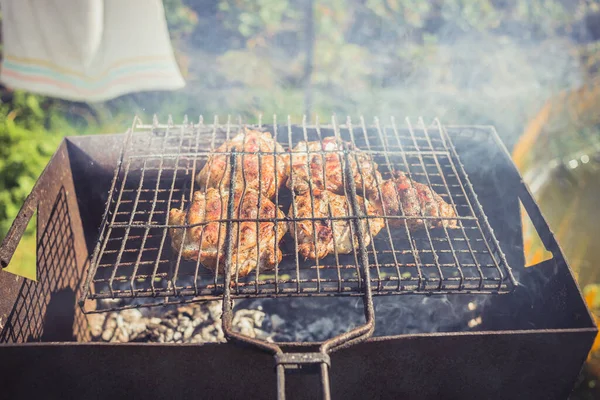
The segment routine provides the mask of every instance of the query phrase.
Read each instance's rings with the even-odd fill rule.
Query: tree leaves
[[[61,134],[46,131],[45,124],[45,113],[42,107],[41,103],[45,101],[43,97],[16,91],[10,104],[0,104],[0,115],[8,116],[0,121],[0,239],[3,238],[26,197],[30,192],[39,174],[43,169],[60,141]]]

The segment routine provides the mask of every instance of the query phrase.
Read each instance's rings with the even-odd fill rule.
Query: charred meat
[[[233,222],[232,236],[233,250],[231,275],[235,275],[236,271],[242,277],[259,267],[261,271],[270,270],[281,261],[282,254],[278,243],[287,231],[287,225],[284,221],[272,222],[257,221],[263,219],[284,218],[284,214],[266,197],[253,190],[237,191],[234,198],[234,219],[242,221]],[[169,215],[168,225],[193,225],[188,227],[180,228],[173,227],[169,230],[173,249],[185,259],[198,260],[206,267],[212,270],[218,269],[219,274],[224,272],[226,256],[225,252],[226,230],[227,208],[229,193],[210,188],[204,193],[199,191],[195,192],[188,210],[171,209]]]
[[[310,191],[296,196],[295,200],[296,206],[296,215],[294,216],[293,204],[288,215],[298,222],[290,222],[289,230],[293,237],[297,235],[299,253],[306,258],[313,259],[321,259],[330,254],[347,254],[352,252],[354,248],[359,248],[358,239],[352,219],[335,219],[335,218],[351,216],[349,200],[344,196],[314,188],[312,198]],[[379,218],[360,219],[366,235],[365,245],[369,244],[373,237],[379,233],[383,226],[383,220]],[[364,214],[371,216],[376,215],[376,210],[368,201],[358,196],[358,202]]]
[[[430,217],[455,218],[456,214],[452,206],[445,201],[441,196],[426,185],[413,181],[406,176],[403,172],[399,172],[392,178],[384,182],[381,186],[381,194],[382,200],[374,201],[379,214],[383,216]],[[431,228],[439,228],[444,226],[448,228],[456,228],[457,224],[456,219],[441,219],[433,218],[429,219],[413,218],[404,219],[390,218],[388,222],[390,226],[395,227],[403,226],[405,222],[410,229],[422,228],[426,225]]]
[[[312,189],[326,190],[339,195],[345,195],[344,182],[344,168],[346,161],[343,150],[350,150],[349,157],[350,168],[356,185],[357,192],[369,198],[377,192],[377,182],[382,182],[381,176],[377,169],[377,165],[369,155],[349,143],[343,143],[334,137],[326,137],[321,141],[301,142],[292,149],[290,177],[287,182],[287,187],[300,195]]]
[[[285,184],[287,173],[287,155],[281,146],[271,137],[270,133],[257,131],[244,128],[239,134],[224,143],[214,151],[219,154],[211,155],[202,169],[198,174],[196,180],[201,191],[210,188],[219,188],[223,190],[229,190],[231,169],[230,152],[234,151],[242,153],[236,156],[236,167],[235,186],[236,190],[249,189],[262,192],[263,195],[269,198],[273,198],[278,190]]]

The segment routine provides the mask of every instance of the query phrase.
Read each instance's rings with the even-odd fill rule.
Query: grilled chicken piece
[[[342,152],[343,148],[342,143],[334,137],[326,137],[322,141],[300,142],[292,149],[291,162],[291,171],[287,183],[287,187],[299,194],[307,192],[312,185],[312,189],[327,190],[337,194],[344,195],[344,173],[345,159]],[[356,186],[357,192],[370,198],[377,192],[377,182],[382,182],[381,174],[377,171],[377,165],[368,154],[361,151],[350,143],[344,143],[347,149],[353,150],[349,156],[351,170]],[[308,152],[320,152],[318,153],[306,153]],[[327,153],[319,153],[324,150]]]
[[[381,186],[381,195],[384,201],[374,200],[374,203],[379,215],[417,217],[422,216],[451,218],[457,216],[452,206],[444,201],[441,196],[426,185],[412,181],[402,172],[398,172],[396,176],[384,182]],[[400,219],[392,218],[388,220],[389,225],[393,227],[402,227],[406,221],[409,228],[414,229],[424,227],[425,220],[429,228],[439,228],[443,226],[450,228],[457,228],[457,221],[454,219]]]
[[[299,253],[306,258],[315,259],[321,259],[330,254],[348,254],[358,247],[358,238],[352,221],[348,219],[330,220],[336,217],[344,217],[350,215],[350,200],[345,197],[329,191],[313,189],[314,215],[312,206],[310,191],[296,196],[296,225],[293,221],[289,221],[289,228],[293,238],[297,233],[298,247]],[[367,223],[367,219],[362,219],[361,223],[366,234],[365,245],[369,244],[373,237],[379,233],[383,226],[383,218],[373,218]],[[375,215],[375,208],[365,199],[358,197],[358,201],[364,214]],[[294,218],[293,204],[288,214],[289,217]],[[302,218],[314,218],[319,220],[302,220]]]
[[[261,271],[272,269],[283,257],[278,243],[287,231],[287,223],[261,222],[257,223],[256,219],[284,218],[284,214],[266,196],[261,196],[259,205],[259,194],[253,190],[246,190],[241,200],[242,191],[236,192],[234,199],[234,218],[248,221],[233,222],[232,233],[233,250],[231,275],[235,276],[236,268],[240,276],[245,276],[260,266]],[[186,259],[199,260],[206,267],[214,271],[218,267],[220,275],[225,270],[225,258],[226,222],[213,222],[226,219],[229,194],[210,187],[205,193],[198,191],[194,193],[193,200],[187,212],[176,209],[170,210],[168,225],[184,225],[203,224],[185,228],[169,228],[173,249]]]
[[[287,155],[281,145],[272,138],[270,133],[257,131],[245,128],[242,132],[224,143],[215,151],[219,153],[228,153],[234,150],[238,152],[262,152],[262,154],[241,154],[236,157],[236,171],[235,184],[236,190],[242,190],[245,184],[246,189],[260,190],[265,197],[273,198],[278,190],[284,185],[287,174]],[[198,174],[196,180],[201,190],[209,188],[220,188],[229,191],[231,167],[229,154],[215,154],[210,156],[203,168]],[[277,154],[273,155],[274,150]]]

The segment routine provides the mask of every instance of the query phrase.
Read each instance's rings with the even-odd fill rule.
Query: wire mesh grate
[[[414,126],[408,118],[400,128],[394,119],[385,124],[376,119],[368,127],[363,118],[354,123],[349,118],[342,124],[333,119],[330,123],[292,125],[289,116],[286,124],[279,124],[274,116],[272,125],[247,125],[248,128],[269,132],[284,148],[292,149],[301,141],[322,141],[331,136],[350,143],[376,163],[384,181],[401,171],[412,181],[426,185],[441,197],[455,212],[456,227],[423,225],[421,229],[410,229],[408,220],[434,218],[421,215],[383,215],[383,228],[364,247],[369,265],[373,295],[420,293],[507,293],[515,285],[514,278],[449,137],[437,119],[428,127],[421,118]],[[151,125],[146,125],[136,118],[133,128],[126,134],[122,157],[114,178],[102,228],[92,260],[83,299],[114,299],[137,298],[133,303],[120,302],[118,309],[132,306],[177,303],[221,298],[224,290],[223,266],[214,270],[206,269],[200,261],[187,260],[172,248],[168,216],[171,209],[186,210],[197,187],[195,177],[223,142],[232,138],[245,127],[240,120],[221,123],[216,116],[210,124],[201,118],[197,123],[161,124],[155,119]],[[298,238],[289,234],[303,221],[314,221],[322,218],[297,216],[297,195],[285,188],[277,192],[272,201],[286,216],[269,219],[275,224],[284,222],[290,229],[280,240],[282,259],[273,270],[254,270],[246,276],[232,275],[230,288],[232,298],[287,296],[361,295],[365,287],[359,268],[361,257],[356,247],[347,254],[332,253],[321,259],[306,259],[298,254]],[[358,229],[364,221],[367,231],[376,217],[352,208],[359,187],[348,189],[350,174],[344,174],[344,191],[350,212],[344,218],[351,222],[350,229]],[[357,155],[354,149],[332,151],[349,163]],[[228,217],[224,209],[220,221],[227,227],[243,220]],[[258,154],[259,160],[277,156],[279,151]],[[392,219],[401,219],[406,222],[400,227],[389,226]],[[227,152],[227,157],[235,160],[245,154]],[[298,154],[284,150],[293,163]],[[189,225],[174,228],[185,230]],[[329,152],[320,151],[325,158]]]

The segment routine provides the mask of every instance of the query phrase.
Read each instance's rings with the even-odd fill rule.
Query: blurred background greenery
[[[437,116],[446,124],[491,124],[496,127],[537,198],[583,287],[590,307],[597,311],[600,307],[597,292],[599,251],[593,240],[600,235],[595,209],[600,197],[600,129],[600,88],[598,70],[600,55],[600,0],[540,0],[518,1],[494,0],[332,0],[324,3],[311,0],[164,0],[167,21],[179,65],[188,85],[180,91],[135,93],[100,104],[75,103],[16,91],[0,86],[0,236],[1,240],[35,181],[63,136],[125,131],[135,114],[147,120],[156,112],[161,118],[219,114],[241,116],[248,121],[256,120],[258,113],[289,115],[297,122],[303,114],[326,119],[333,114],[372,117]],[[574,397],[592,399],[598,395],[595,376],[600,375],[600,363],[592,355]],[[35,262],[35,246],[32,226],[12,262]],[[538,244],[526,237],[528,259],[534,263],[541,255]]]

